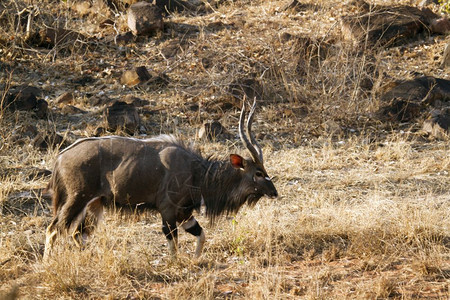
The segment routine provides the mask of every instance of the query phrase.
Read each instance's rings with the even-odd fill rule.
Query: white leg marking
[[[200,257],[205,241],[205,236],[203,228],[199,236],[197,236],[197,244],[196,248],[195,255],[196,258]],[[192,227],[198,224],[197,220],[193,217],[191,217],[188,221],[183,223],[181,226],[182,226],[184,230],[187,230]]]
[[[177,252],[177,239],[175,238],[176,239],[168,240],[168,244],[169,252],[171,256],[175,257]]]
[[[44,251],[43,260],[46,261],[47,261],[50,255],[51,249],[52,251],[53,244],[57,234],[57,230],[56,229],[51,232],[50,233],[47,229],[46,238],[45,247]]]
[[[197,238],[197,245],[195,253],[195,257],[197,258],[201,256],[202,250],[205,242],[206,236],[205,238],[204,230],[202,230],[201,234]]]

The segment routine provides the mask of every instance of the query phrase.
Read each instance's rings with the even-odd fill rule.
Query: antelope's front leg
[[[169,252],[172,256],[176,256],[177,248],[178,236],[178,232],[176,224],[176,222],[172,222],[164,221],[163,219],[163,223],[162,230],[166,237],[168,244]]]
[[[205,236],[204,231],[197,221],[192,215],[186,222],[182,223],[182,226],[185,231],[197,237],[197,245],[195,253],[196,258],[200,257],[205,241]]]

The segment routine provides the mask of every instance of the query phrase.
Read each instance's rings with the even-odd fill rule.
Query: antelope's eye
[[[264,174],[260,171],[256,171],[255,175],[258,177],[264,177]]]

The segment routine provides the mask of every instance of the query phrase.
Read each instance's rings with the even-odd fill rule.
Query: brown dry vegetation
[[[59,26],[79,32],[92,39],[78,45],[59,45],[49,50],[24,44],[23,33],[12,16],[3,15],[0,30],[0,96],[4,99],[9,87],[27,83],[41,87],[49,103],[49,119],[36,119],[32,112],[0,112],[0,298],[47,299],[207,299],[218,298],[255,299],[450,299],[450,148],[448,142],[429,139],[421,134],[418,123],[383,123],[374,116],[379,106],[377,94],[394,79],[411,79],[416,73],[450,79],[449,75],[437,66],[446,40],[441,36],[426,36],[405,46],[375,51],[359,51],[344,41],[340,35],[339,18],[355,9],[341,1],[302,1],[311,5],[302,12],[279,12],[285,1],[217,1],[206,13],[184,12],[167,17],[165,32],[124,45],[115,45],[113,36],[126,30],[125,13],[112,11],[101,1],[95,1],[89,13],[82,15],[74,9],[75,1],[5,1],[12,5],[41,7],[34,26]],[[52,168],[59,147],[42,151],[35,149],[28,140],[17,143],[17,132],[32,123],[41,131],[57,131],[70,143],[79,137],[91,136],[103,121],[102,110],[89,104],[89,96],[103,93],[116,100],[130,93],[150,102],[140,112],[146,134],[174,133],[192,141],[203,120],[218,119],[235,135],[241,96],[232,96],[232,87],[241,82],[252,83],[262,103],[253,127],[264,148],[266,170],[274,176],[280,197],[274,200],[264,198],[253,208],[244,207],[236,216],[222,218],[213,226],[202,216],[197,217],[206,230],[207,240],[204,256],[198,261],[193,260],[194,238],[181,232],[179,257],[173,261],[168,255],[158,216],[150,213],[128,216],[109,211],[85,249],[80,250],[69,242],[57,245],[56,254],[45,264],[42,259],[46,227],[51,219],[49,204],[39,193],[49,180],[38,171]],[[153,82],[131,88],[119,84],[122,71],[141,65],[167,77],[169,83]],[[236,138],[231,141],[197,142],[205,155],[242,151]],[[53,100],[64,91],[75,92],[75,105],[89,113],[81,115],[64,114]],[[305,51],[305,45],[293,39],[286,41],[286,34],[310,37],[321,45],[329,44],[329,55],[323,57]],[[107,17],[116,22],[115,26],[99,27]],[[373,90],[363,88],[368,82],[374,85]],[[376,1],[385,5],[395,1]],[[409,4],[415,1],[397,1]]]

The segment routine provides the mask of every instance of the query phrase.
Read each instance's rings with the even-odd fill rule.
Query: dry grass
[[[49,211],[24,203],[20,211],[9,212],[6,207],[20,205],[12,203],[14,198],[2,198],[3,204],[0,277],[3,282],[2,291],[17,285],[23,298],[75,298],[86,297],[120,299],[127,298],[200,299],[233,297],[258,299],[315,298],[359,298],[416,297],[446,299],[448,295],[450,268],[449,259],[450,208],[447,188],[450,182],[447,171],[450,162],[448,145],[435,144],[424,150],[401,138],[375,149],[352,140],[343,146],[304,147],[274,151],[267,159],[267,169],[276,177],[281,198],[274,200],[263,199],[255,208],[245,208],[233,218],[223,218],[215,226],[206,226],[208,239],[204,255],[200,261],[193,261],[194,239],[187,234],[180,234],[180,255],[175,261],[168,258],[164,238],[160,231],[160,217],[151,214],[132,217],[125,217],[110,211],[86,248],[81,251],[69,243],[58,245],[55,256],[47,263],[41,262],[45,225],[49,220]],[[2,187],[2,193],[12,193],[7,180]],[[199,215],[200,223],[207,225],[208,221]],[[21,185],[18,181],[9,183],[15,186]]]
[[[379,105],[376,95],[390,80],[412,77],[420,64],[424,74],[447,78],[435,57],[444,46],[444,38],[436,37],[408,46],[409,56],[404,56],[397,48],[359,53],[340,38],[338,18],[352,9],[340,1],[302,1],[313,5],[307,12],[292,13],[278,12],[284,1],[223,1],[207,14],[179,13],[168,19],[165,33],[124,46],[112,43],[113,28],[100,28],[98,24],[108,17],[116,21],[116,28],[123,33],[126,18],[122,13],[109,11],[101,1],[95,1],[90,14],[82,17],[72,8],[74,1],[41,1],[41,13],[36,19],[36,26],[59,25],[94,38],[84,47],[34,48],[23,42],[23,32],[12,18],[0,18],[7,26],[0,27],[0,96],[2,101],[9,87],[24,83],[40,85],[49,103],[49,120],[37,120],[32,113],[0,111],[0,299],[95,299],[386,299],[448,299],[450,294],[450,148],[447,142],[428,140],[421,135],[416,124],[381,123],[373,116]],[[130,93],[151,102],[141,113],[147,134],[170,133],[194,138],[196,128],[206,119],[217,119],[235,135],[239,100],[233,97],[233,86],[241,82],[251,83],[264,104],[259,111],[254,130],[263,144],[267,171],[275,178],[280,197],[275,200],[263,199],[253,208],[244,207],[237,215],[222,218],[213,227],[201,214],[198,218],[208,234],[205,252],[200,260],[193,260],[194,238],[181,232],[179,257],[174,260],[168,256],[159,216],[151,214],[125,216],[109,211],[84,250],[78,249],[67,240],[57,245],[56,254],[45,264],[42,259],[46,227],[51,219],[49,204],[39,193],[49,179],[35,174],[37,169],[51,169],[58,149],[39,151],[32,147],[29,138],[18,144],[17,137],[22,127],[33,124],[41,131],[56,130],[70,142],[79,137],[92,135],[103,119],[101,109],[90,105],[89,96],[103,93],[115,100]],[[169,77],[167,86],[142,85],[131,89],[117,83],[122,70],[143,65]],[[196,141],[205,155],[242,151],[237,140],[222,142]],[[54,100],[63,91],[75,92],[75,105],[89,113],[81,116],[63,114]],[[283,39],[283,33],[311,37],[317,49],[327,44],[329,57],[302,52],[305,44]],[[369,91],[360,86],[369,79],[375,88]],[[95,80],[85,85],[76,82],[89,77]],[[20,5],[37,4],[30,1],[12,1]],[[198,105],[198,110],[189,109],[192,104]]]

